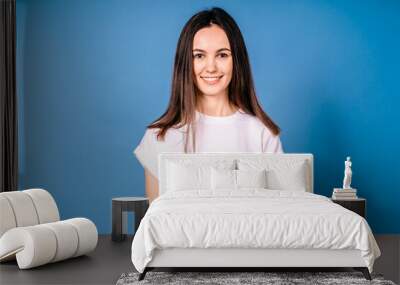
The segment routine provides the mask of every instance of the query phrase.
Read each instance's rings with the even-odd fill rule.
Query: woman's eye
[[[222,58],[223,58],[230,56],[226,53],[221,53],[218,55]]]
[[[203,56],[203,54],[196,54],[192,56],[195,58],[201,59]]]

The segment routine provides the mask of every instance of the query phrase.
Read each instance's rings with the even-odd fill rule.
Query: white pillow
[[[202,166],[185,165],[171,162],[168,162],[168,176],[166,180],[167,184],[166,186],[168,191],[180,191],[198,189],[210,189],[210,167]]]
[[[241,170],[253,171],[256,170],[266,169],[266,173],[267,189],[278,190],[307,191],[309,183],[309,167],[307,162],[303,160],[302,161],[274,160],[260,160],[242,159],[238,161],[238,168]]]
[[[228,189],[232,190],[236,189],[236,170],[226,169],[220,169],[212,168],[211,171],[211,189],[215,190],[222,189]]]
[[[233,190],[237,190],[243,188],[266,188],[267,186],[266,173],[265,169],[259,170],[240,170],[218,169],[212,168],[211,173],[211,186],[213,190],[228,189]]]
[[[269,189],[278,190],[284,190],[303,191],[305,192],[307,188],[307,170],[306,165],[307,164],[303,163],[296,166],[295,168],[287,169],[285,171],[269,170],[267,172],[267,181],[268,181],[267,185]]]
[[[238,189],[243,188],[267,188],[267,179],[266,172],[265,168],[260,170],[236,170],[237,182],[237,187]]]

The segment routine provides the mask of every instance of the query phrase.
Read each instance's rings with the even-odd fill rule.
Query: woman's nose
[[[206,67],[206,71],[211,72],[213,72],[217,70],[216,64],[216,60],[213,58],[209,58],[211,59],[208,59]]]

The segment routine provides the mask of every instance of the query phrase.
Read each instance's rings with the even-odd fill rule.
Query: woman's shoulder
[[[249,127],[256,128],[261,130],[265,128],[267,128],[266,127],[262,121],[257,117],[251,114],[246,113],[240,109],[239,108],[238,112],[240,120],[238,120],[242,123],[244,123]]]
[[[261,122],[257,117],[251,114],[249,114],[245,112],[241,109],[238,109],[237,113],[239,117],[242,121],[245,121],[250,123],[257,124],[260,122]]]
[[[251,114],[246,113],[239,109],[240,119],[241,124],[248,130],[255,134],[260,134],[264,137],[279,137],[279,135],[275,135],[259,118]]]
[[[182,140],[183,134],[182,128],[170,128],[166,131],[165,136],[161,139],[160,133],[161,129],[159,128],[147,128],[143,137],[147,142],[154,144],[164,144],[175,143]]]
[[[134,153],[143,166],[151,172],[154,177],[158,177],[158,168],[157,164],[158,160],[158,154],[164,152],[179,152],[181,149],[181,144],[177,132],[169,130],[167,132],[162,140],[159,135],[160,128],[147,128],[138,146],[135,148]]]

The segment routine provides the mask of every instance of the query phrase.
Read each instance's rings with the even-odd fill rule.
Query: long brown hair
[[[177,46],[175,56],[171,95],[167,110],[157,119],[146,128],[159,128],[156,139],[163,140],[169,128],[180,128],[186,125],[186,135],[185,152],[188,152],[189,138],[191,135],[192,146],[192,150],[195,151],[195,125],[196,95],[196,89],[193,76],[193,57],[192,52],[194,35],[202,28],[209,27],[213,24],[217,25],[224,30],[227,36],[232,50],[233,66],[232,78],[228,88],[228,99],[231,104],[246,113],[255,116],[262,121],[265,126],[275,135],[280,134],[280,129],[262,109],[256,96],[247,50],[240,29],[234,20],[227,12],[220,8],[215,7],[209,10],[205,10],[193,15],[185,25],[180,35]]]

